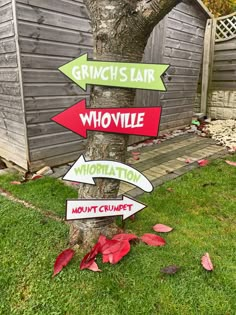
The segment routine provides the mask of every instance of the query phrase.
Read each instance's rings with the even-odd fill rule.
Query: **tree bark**
[[[92,23],[94,42],[94,52],[93,59],[108,61],[132,62],[136,63],[141,62],[145,47],[148,39],[154,27],[180,0],[98,0],[84,0],[89,11]],[[125,163],[128,139],[128,136],[119,134],[113,134],[94,132],[90,132],[88,137],[87,148],[85,155],[86,160],[111,160]],[[103,219],[96,219],[72,221],[70,231],[70,241],[71,245],[82,242],[86,245],[90,246],[93,242],[101,233],[107,236],[110,236],[115,233],[113,218],[105,218]],[[93,87],[91,93],[90,106],[94,108],[99,107],[112,107],[117,108],[134,106],[135,90],[131,89],[104,87]],[[78,194],[80,199],[112,199],[117,197],[120,182],[118,180],[97,179],[95,186],[81,183]]]

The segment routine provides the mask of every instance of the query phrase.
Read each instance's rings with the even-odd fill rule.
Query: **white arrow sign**
[[[92,199],[88,200],[84,199],[67,200],[66,220],[75,220],[97,218],[103,217],[118,216],[123,216],[123,220],[124,220],[147,207],[145,205],[125,196],[121,199],[116,199],[112,200],[106,199],[100,200]]]
[[[151,192],[153,189],[151,182],[141,173],[135,169],[125,164],[119,162],[111,161],[102,161],[98,160],[94,161],[85,161],[84,157],[82,154],[79,159],[75,163],[66,174],[63,179],[68,181],[79,182],[89,184],[95,184],[93,178],[110,178],[119,180],[127,182],[136,186],[147,192]]]

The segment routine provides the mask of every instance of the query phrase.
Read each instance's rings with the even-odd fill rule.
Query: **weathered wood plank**
[[[198,80],[194,81],[196,82],[188,83],[184,83],[186,82],[180,83],[166,83],[166,87],[168,92],[178,91],[195,91],[197,90]],[[163,92],[166,93],[168,93],[167,92]],[[161,94],[163,93],[162,91]]]
[[[174,99],[170,99],[162,100],[160,104],[165,109],[169,107],[174,107],[172,108],[179,107],[184,107],[190,104],[194,104],[195,100],[195,97],[190,98]]]
[[[23,69],[23,79],[24,83],[32,83],[30,82],[39,83],[71,83],[71,80],[64,75],[58,70],[54,70],[34,69]]]
[[[52,11],[49,11],[44,9],[40,9],[36,7],[29,7],[29,6],[18,3],[17,5],[18,19],[21,20],[33,22],[38,23],[44,25],[50,25],[60,27],[67,29],[77,30],[79,31],[90,32],[91,34],[91,23],[89,20],[81,19],[83,18],[69,16],[61,13],[56,14]]]
[[[72,96],[68,96],[70,95],[66,96],[55,96],[35,97],[26,97],[25,100],[25,105],[26,111],[38,110],[51,109],[57,108],[60,109],[66,108],[75,104],[81,100],[85,98],[86,98],[87,102],[87,107],[89,104],[89,97],[88,95],[82,96],[84,95],[78,96],[80,95]]]
[[[189,51],[197,53],[202,54],[203,50],[203,46],[202,45],[198,45],[180,41],[176,39],[177,40],[168,38],[166,40],[166,47],[178,49],[186,51]]]
[[[183,112],[187,112],[191,111],[192,113],[194,102],[192,102],[185,106],[181,106],[183,105],[181,104],[176,103],[176,106],[172,107],[168,106],[170,107],[164,107],[162,110],[162,116],[167,116],[173,114],[177,114],[177,113],[181,114],[181,118]]]
[[[19,35],[31,38],[37,39],[50,40],[55,42],[59,42],[77,44],[91,46],[92,48],[93,42],[92,34],[87,34],[82,32],[70,30],[68,30],[61,28],[56,27],[37,24],[23,21],[19,21],[18,25],[19,29]]]
[[[168,16],[168,32],[169,30],[169,29],[178,30],[184,33],[191,34],[195,36],[198,36],[204,38],[204,32],[205,30],[196,26],[191,25],[187,24],[182,21],[178,21],[174,19],[173,19]]]
[[[175,75],[169,75],[169,74],[165,76],[165,80],[163,80],[167,83],[187,83],[189,84],[190,82],[194,82],[198,81],[198,76],[191,76]]]
[[[172,121],[176,121],[176,119],[179,119],[180,115],[179,113],[176,113],[168,115],[163,115],[161,119],[161,123],[164,123]],[[181,115],[181,119],[189,119],[187,118],[191,119],[193,114],[193,106],[192,109],[188,111],[184,112],[182,110]]]
[[[14,96],[10,95],[1,95],[0,93],[0,102],[1,106],[13,108],[17,108],[15,109],[21,108],[22,110],[22,102],[21,97]]]
[[[236,51],[232,50],[233,51],[222,51],[215,53],[214,57],[214,61],[223,61],[236,60]]]
[[[67,108],[62,108],[64,109],[55,109],[39,111],[39,110],[27,112],[26,116],[26,120],[28,124],[33,124],[46,122],[50,122],[52,117],[53,117],[61,112]]]
[[[234,90],[232,91],[236,90],[236,81],[230,82],[229,81],[223,82],[213,81],[212,83],[211,90],[220,90],[229,91]]]
[[[78,141],[72,141],[68,143],[66,143],[50,146],[34,149],[30,151],[30,155],[31,161],[35,161],[37,160],[44,159],[52,157],[66,153],[74,152],[76,150],[80,151],[85,149],[85,142],[80,140]]]
[[[196,26],[202,29],[206,28],[205,27],[206,20],[204,19],[205,20],[198,19],[189,15],[185,12],[175,11],[177,10],[174,10],[170,11],[170,12],[168,16],[170,16],[169,17],[178,21],[182,21],[187,24]]]
[[[10,131],[5,129],[0,128],[0,139],[4,139],[6,141],[10,144],[19,145],[23,148],[25,147],[25,137],[16,133]]]
[[[24,53],[40,54],[45,55],[61,56],[64,57],[66,56],[74,58],[78,57],[80,55],[84,54],[88,52],[92,53],[92,48],[84,47],[80,46],[82,45],[77,45],[67,44],[55,42],[41,40],[37,40],[26,38],[21,38],[20,41],[21,52]]]
[[[164,51],[164,55],[167,57],[172,57],[184,59],[190,60],[201,61],[202,59],[202,54],[198,53],[190,52],[190,51],[188,52],[183,50],[172,48],[170,48],[166,47]]]
[[[67,143],[71,141],[82,140],[82,138],[78,135],[69,131],[67,131],[63,133],[58,133],[40,136],[30,137],[28,140],[30,149],[36,149],[42,147],[51,145],[55,145],[65,143]]]
[[[189,1],[188,3],[187,3],[181,2],[173,9],[182,12],[198,19],[203,20],[209,18],[209,17],[206,12],[203,11],[203,9],[199,9],[199,4],[198,6],[195,2],[191,2],[191,6]]]
[[[196,35],[185,33],[181,31],[170,29],[169,29],[167,33],[167,38],[174,39],[182,41],[187,42],[194,44],[201,45],[201,47],[203,43],[202,41],[202,37]]]
[[[236,63],[231,63],[226,64],[219,64],[221,65],[214,64],[213,71],[232,71],[232,69],[235,69],[236,65]]]
[[[198,78],[199,74],[199,69],[185,68],[183,68],[175,66],[171,66],[167,71],[167,74],[170,75],[182,75],[193,76],[197,76]]]
[[[18,3],[20,3],[28,5],[34,7],[51,10],[51,11],[63,13],[72,16],[80,17],[84,18],[89,19],[87,10],[85,5],[80,2],[71,1],[55,0],[49,0],[51,1],[45,0],[39,0],[41,1],[35,0],[17,0]]]
[[[19,122],[21,124],[25,123],[24,122],[24,120],[22,111],[17,111],[15,108],[14,111],[16,112],[9,111],[8,108],[3,108],[3,105],[2,107],[0,102],[0,119],[6,119],[10,121]]]
[[[65,132],[65,128],[54,122],[48,122],[50,123],[45,123],[29,124],[27,126],[27,131],[28,137],[33,137],[37,136],[53,134],[57,133],[61,133]]]
[[[31,54],[27,54],[21,53],[22,68],[45,69],[51,69],[56,70],[61,66],[67,63],[72,60],[74,59],[69,57],[67,58],[58,57],[50,56],[46,56]]]
[[[63,84],[52,84],[54,83],[48,84],[43,84],[35,83],[29,84],[31,83],[25,83],[24,86],[24,93],[25,97],[32,96],[56,96],[63,95],[61,96],[74,95],[86,95],[87,92],[84,91],[78,87],[78,85],[71,83]]]
[[[202,74],[201,81],[202,79],[201,90],[201,112],[205,114],[206,116],[207,112],[207,103],[208,89],[209,77],[209,73],[211,58],[212,51],[211,50],[211,43],[212,29],[213,25],[212,20],[208,20],[205,33],[204,44],[203,61]]]
[[[17,58],[15,53],[11,53],[9,54],[1,54],[0,57],[0,67],[3,68],[13,68],[17,67]]]
[[[0,0],[0,7],[5,6],[5,5],[10,3],[13,1],[11,0]]]
[[[216,43],[215,48],[216,53],[218,51],[220,51],[235,50],[236,48],[236,40],[234,40],[236,39],[220,43]]]
[[[7,95],[20,96],[21,94],[20,87],[18,83],[6,82],[2,82],[0,86],[0,94]]]
[[[80,154],[84,153],[84,150],[80,150],[82,151],[77,151],[69,153],[63,153],[58,156],[54,156],[49,158],[39,160],[31,162],[30,165],[30,169],[32,172],[38,170],[44,166],[52,166],[61,165],[66,163],[71,162],[76,160]]]
[[[174,92],[169,92],[161,93],[161,100],[175,99],[182,98],[190,98],[195,97],[196,93],[196,91],[189,91],[191,92],[185,91],[172,91]]]
[[[12,145],[0,138],[0,156],[4,157],[5,160],[11,161],[17,164],[22,167],[22,168],[27,169],[27,164],[26,153],[21,149],[17,146]]]
[[[9,21],[13,19],[12,10],[12,4],[10,3],[4,6],[0,7],[0,23],[3,23]]]
[[[16,51],[16,48],[15,39],[11,39],[9,40],[1,40],[0,50],[0,54],[2,54],[14,52]]]
[[[235,70],[231,71],[219,72],[213,72],[213,76],[212,77],[213,81],[236,81],[236,67]]]
[[[0,72],[0,81],[11,82],[18,82],[19,80],[19,74],[17,69],[10,69],[4,68],[6,69],[1,69]]]
[[[5,129],[10,131],[21,135],[24,136],[25,132],[24,134],[24,127],[21,123],[12,121],[7,119],[4,119],[0,117],[0,125],[2,129]]]
[[[197,70],[199,70],[200,66],[201,66],[201,62],[196,61],[192,60],[188,60],[177,58],[172,58],[164,56],[163,57],[163,63],[170,64],[172,66],[176,66],[185,68],[189,68]]]
[[[15,34],[14,30],[14,26],[13,21],[8,21],[8,22],[0,24],[0,39],[7,38],[8,38],[14,35]]]
[[[191,118],[185,118],[187,119],[180,118],[182,119],[174,120],[169,122],[163,123],[161,123],[160,127],[160,131],[165,132],[169,130],[173,130],[174,129],[183,127],[190,124],[192,116]]]

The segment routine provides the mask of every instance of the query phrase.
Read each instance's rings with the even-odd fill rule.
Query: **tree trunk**
[[[85,0],[92,22],[94,42],[94,54],[93,59],[108,61],[133,62],[137,63],[141,62],[145,47],[148,39],[154,27],[180,0],[98,0]],[[127,135],[90,132],[88,138],[87,149],[85,155],[86,160],[111,160],[125,163],[128,139]],[[93,242],[101,233],[107,236],[110,236],[115,233],[113,218],[105,218],[103,219],[95,219],[72,221],[70,231],[70,242],[72,245],[83,242],[86,245],[90,246]],[[94,108],[99,107],[112,107],[116,108],[127,107],[133,107],[136,89],[131,89],[104,87],[93,87],[91,93],[90,106]],[[111,199],[116,198],[119,188],[119,180],[96,179],[96,186],[81,183],[78,194],[80,199]]]

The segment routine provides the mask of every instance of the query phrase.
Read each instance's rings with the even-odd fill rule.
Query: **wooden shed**
[[[26,169],[35,170],[46,165],[53,166],[69,162],[77,158],[84,149],[86,142],[82,139],[49,119],[88,95],[58,71],[58,67],[87,52],[92,56],[92,38],[90,21],[83,0],[0,0],[0,106],[1,110],[0,121],[0,156],[17,164]],[[144,61],[159,63],[167,63],[171,65],[165,77],[167,88],[165,93],[142,91],[137,91],[137,106],[163,106],[161,130],[180,127],[189,123],[191,119],[199,74],[201,68],[205,26],[210,14],[200,0],[184,0],[169,13],[161,23],[155,28],[147,46]],[[140,138],[132,137],[131,141],[140,141]]]

